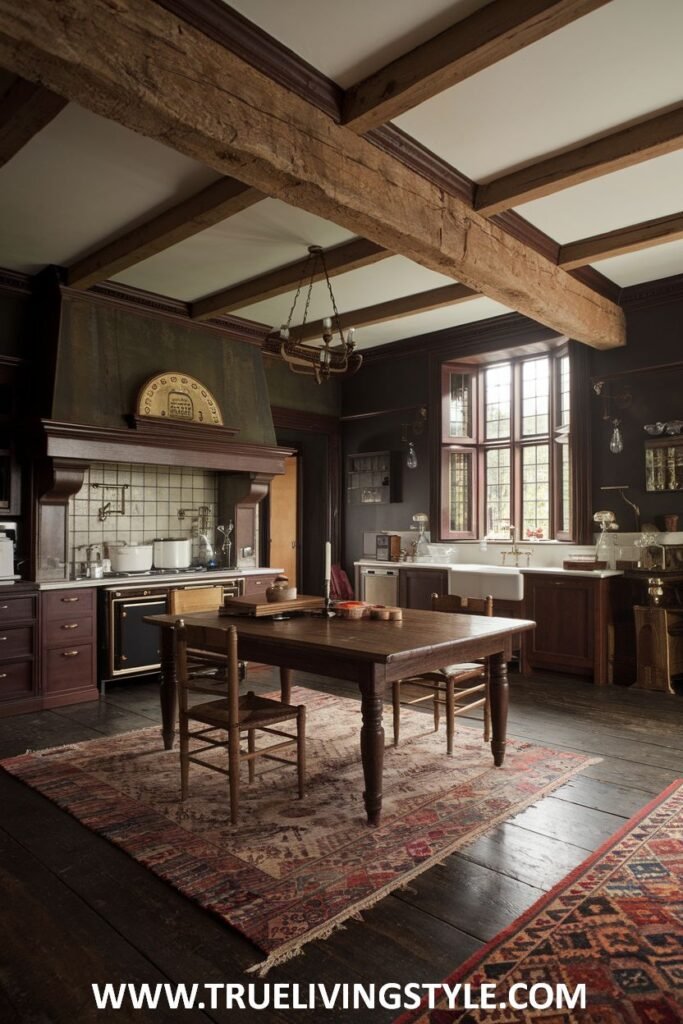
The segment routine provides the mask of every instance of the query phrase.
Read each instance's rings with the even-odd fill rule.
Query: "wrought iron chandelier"
[[[349,328],[344,332],[329,277],[323,249],[314,245],[308,248],[309,255],[286,322],[276,331],[271,332],[264,344],[264,350],[282,357],[294,373],[313,376],[318,384],[334,375],[354,374],[360,367],[364,357],[355,351],[354,328]],[[333,314],[322,319],[321,342],[307,341],[302,337],[307,321],[313,286],[315,282],[324,280],[327,285]],[[297,328],[291,326],[301,294],[305,288],[306,294],[302,322]]]

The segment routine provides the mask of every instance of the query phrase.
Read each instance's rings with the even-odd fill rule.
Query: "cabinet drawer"
[[[35,611],[34,596],[27,595],[17,598],[10,598],[3,595],[0,598],[0,629],[6,623],[35,618]]]
[[[77,617],[85,616],[93,613],[95,608],[95,588],[81,588],[83,589],[60,590],[44,593],[42,599],[42,608],[48,620],[67,619],[74,622]]]
[[[94,617],[90,615],[80,617],[72,616],[63,620],[47,621],[45,626],[44,637],[44,645],[50,648],[56,646],[72,645],[87,641],[92,641],[93,637]]]
[[[267,576],[246,576],[244,591],[246,595],[264,594],[266,589],[269,587],[276,577],[272,574]]]
[[[34,687],[33,677],[34,671],[34,661],[23,661],[21,662],[0,664],[0,701],[16,700],[18,698],[29,696],[33,693]]]
[[[43,668],[44,688],[47,693],[62,693],[67,691],[88,688],[96,685],[93,657],[93,644],[80,644],[63,648],[59,648],[47,651],[44,658]]]
[[[25,656],[31,656],[33,649],[33,626],[26,626],[24,627],[15,627],[7,629],[0,628],[0,660],[19,658]]]

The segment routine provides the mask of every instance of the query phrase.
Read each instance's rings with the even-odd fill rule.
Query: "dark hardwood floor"
[[[509,735],[603,757],[556,792],[424,874],[325,940],[310,944],[300,956],[268,974],[267,982],[437,982],[528,907],[683,771],[683,697],[616,688],[596,688],[581,679],[539,674],[530,679],[512,675]],[[244,969],[260,957],[250,943],[190,902],[105,840],[92,833],[21,783],[0,771],[0,1020],[47,1024],[99,1021],[206,1021],[272,1024],[316,1020],[321,1014],[304,1010],[96,1010],[91,993],[91,982],[261,983]],[[155,682],[127,683],[109,687],[105,700],[0,721],[0,757],[143,727],[160,720]],[[324,1021],[384,1024],[398,1015],[390,1010],[324,1011]],[[295,681],[357,697],[355,688],[297,674]],[[249,681],[271,689],[275,676],[268,669],[255,669]]]

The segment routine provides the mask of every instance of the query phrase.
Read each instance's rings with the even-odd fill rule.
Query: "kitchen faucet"
[[[519,560],[520,556],[526,557],[526,565],[528,567],[531,554],[531,550],[525,551],[518,547],[516,539],[516,526],[510,525],[509,529],[512,545],[510,550],[501,552],[502,561],[502,565],[505,566],[507,556],[514,556],[514,566],[519,568]]]

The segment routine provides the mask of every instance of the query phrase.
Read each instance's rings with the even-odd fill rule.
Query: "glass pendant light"
[[[407,468],[412,469],[416,469],[418,465],[418,461],[417,456],[413,442],[412,441],[408,443],[408,447],[406,460],[406,464]]]
[[[618,454],[622,453],[624,448],[623,439],[620,427],[620,422],[617,418],[612,421],[613,428],[609,444],[609,449],[612,454]]]

